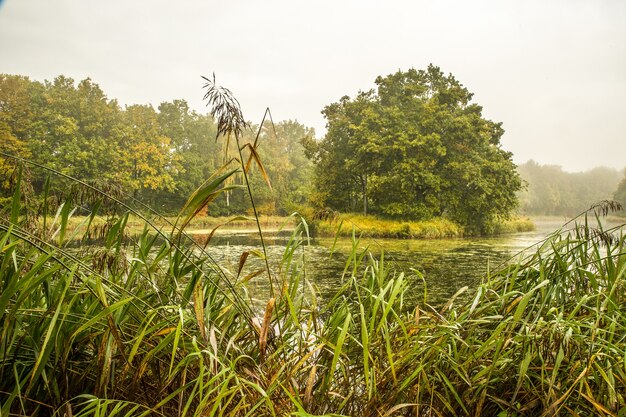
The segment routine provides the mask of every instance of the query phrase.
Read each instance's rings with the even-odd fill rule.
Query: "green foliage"
[[[527,184],[527,188],[519,193],[520,199],[520,208],[523,213],[535,215],[549,215],[574,216],[586,210],[597,201],[611,199],[618,185],[620,173],[616,170],[603,167],[598,167],[585,172],[571,173],[563,171],[561,167],[552,165],[540,165],[531,159],[518,167],[521,177]]]
[[[267,172],[272,182],[272,189],[256,186],[260,208],[266,207],[265,214],[289,215],[306,204],[311,190],[310,180],[312,176],[313,166],[312,162],[305,156],[303,147],[300,143],[301,139],[314,137],[315,133],[312,128],[308,128],[293,120],[280,121],[273,127],[266,125],[261,132],[259,140],[262,145],[259,153],[262,160],[266,162]],[[257,175],[252,178],[253,185],[258,183],[261,177]]]
[[[326,107],[323,112],[327,120],[328,133],[320,143],[306,142],[307,151],[316,163],[316,182],[318,193],[312,200],[319,206],[344,211],[360,210],[398,218],[423,219],[444,215],[474,231],[488,231],[496,219],[507,217],[516,204],[515,192],[521,188],[521,181],[511,160],[511,154],[500,149],[500,139],[504,131],[500,124],[484,119],[480,105],[471,103],[472,94],[451,75],[445,76],[438,68],[431,65],[427,70],[410,70],[376,78],[377,89],[359,93],[354,99],[346,97]]]
[[[235,416],[332,415],[389,416],[404,412],[415,415],[622,415],[626,409],[626,237],[621,231],[590,227],[586,219],[563,235],[555,232],[526,257],[487,277],[466,302],[459,298],[468,288],[463,288],[442,307],[430,306],[427,297],[417,306],[412,277],[391,270],[382,256],[376,260],[354,240],[342,277],[343,287],[329,299],[319,301],[308,278],[306,264],[307,223],[302,219],[271,272],[278,285],[270,299],[253,305],[249,283],[259,274],[241,275],[251,251],[242,253],[237,271],[228,271],[180,230],[170,224],[171,235],[125,202],[63,173],[18,158],[23,165],[43,169],[48,175],[43,192],[43,222],[30,222],[40,207],[22,206],[22,169],[17,171],[10,207],[0,208],[0,415],[42,416]],[[234,173],[223,168],[191,197],[182,216],[183,223],[227,186]],[[133,238],[127,233],[131,214],[144,221],[143,233]],[[89,214],[81,225],[70,230],[70,220],[78,205]],[[248,172],[241,149],[256,153],[256,138],[252,145],[237,144],[242,172]],[[73,184],[72,192],[55,196],[57,179]],[[99,210],[107,205],[117,205],[120,214],[101,219]],[[609,201],[596,207],[603,215],[618,207]],[[101,237],[100,247],[86,244],[95,237]],[[80,252],[68,244],[77,241],[83,243]],[[65,198],[59,208],[47,205]],[[57,213],[49,223],[45,213]]]
[[[121,172],[126,181],[126,188],[138,195],[144,190],[156,190],[161,189],[169,191],[175,189],[174,176],[183,168],[179,164],[181,157],[171,151],[171,139],[160,134],[157,114],[151,106],[132,105],[126,108],[122,125],[124,146],[120,146],[120,162],[117,167]]]
[[[212,117],[192,111],[183,99],[160,103],[157,110],[148,105],[131,105],[122,109],[115,100],[109,99],[97,84],[88,79],[78,82],[63,76],[41,83],[19,76],[0,74],[0,152],[29,158],[36,162],[103,188],[120,190],[165,213],[175,213],[185,204],[186,198],[231,157],[238,152],[234,143],[216,140],[217,127]],[[303,204],[307,196],[312,163],[304,156],[300,138],[314,135],[314,131],[292,120],[276,123],[275,130],[264,124],[259,139],[258,153],[270,168],[268,174],[274,186],[273,190],[259,188],[259,206],[265,214],[290,214]],[[211,206],[211,215],[246,214],[250,207],[244,190],[229,190]],[[9,188],[15,176],[15,167],[11,161],[0,157],[0,205],[7,204],[10,198]],[[241,145],[254,143],[257,126],[252,125],[242,133]],[[35,175],[34,189],[40,191],[44,188],[43,175]],[[72,185],[61,180],[54,183],[59,191],[66,190]],[[263,178],[253,171],[251,180],[255,186],[260,185]],[[233,176],[228,185],[242,184],[243,176]]]
[[[618,185],[617,189],[614,194],[614,199],[622,204],[623,207],[626,207],[626,168],[624,171],[624,176],[623,178]]]
[[[25,77],[0,74],[0,152],[6,153],[23,157],[31,157],[31,152],[27,145],[29,130],[34,116],[33,110],[30,106],[31,97],[35,94],[34,89],[29,80]],[[14,183],[16,174],[16,165],[13,160],[0,156],[0,207],[9,203],[11,196],[11,187]]]
[[[158,118],[159,134],[164,137],[170,138],[170,146],[172,150],[179,158],[180,169],[172,173],[175,186],[175,192],[166,192],[156,191],[154,198],[163,209],[170,210],[182,206],[188,196],[216,170],[223,164],[220,158],[222,150],[222,145],[215,140],[215,125],[210,117],[200,115],[190,110],[188,104],[183,100],[175,100],[171,102],[162,102],[158,108]]]

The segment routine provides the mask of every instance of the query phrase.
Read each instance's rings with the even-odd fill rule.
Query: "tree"
[[[168,190],[174,190],[174,178],[181,169],[179,156],[170,150],[171,139],[161,134],[156,111],[149,105],[134,105],[126,107],[124,114],[124,123],[122,135],[124,145],[120,147],[121,163],[119,168],[127,180],[127,186],[136,196],[145,198],[150,192],[163,189]]]
[[[447,216],[474,231],[487,231],[496,218],[508,216],[517,204],[515,192],[521,188],[521,180],[511,159],[511,154],[501,149],[500,140],[504,132],[502,125],[482,118],[482,107],[471,102],[472,94],[451,75],[445,76],[439,68],[431,65],[425,71],[412,69],[376,79],[377,89],[358,93],[354,99],[345,96],[338,102],[325,107],[323,113],[327,120],[327,133],[322,141],[316,144],[307,143],[307,152],[316,163],[316,187],[318,191],[314,199],[317,205],[344,211],[361,211],[401,218],[424,219],[436,216]]]
[[[119,183],[121,179],[117,168],[121,136],[120,125],[121,116],[119,106],[115,100],[109,100],[99,86],[88,79],[82,80],[76,87],[73,79],[59,75],[51,82],[46,81],[41,94],[31,101],[31,106],[36,115],[30,126],[28,144],[35,161],[82,180]]]
[[[181,168],[171,173],[175,184],[175,189],[159,191],[159,202],[161,210],[176,211],[184,204],[188,196],[202,184],[221,164],[221,142],[215,141],[216,129],[212,118],[206,115],[202,115],[190,110],[186,100],[175,100],[171,102],[164,102],[159,105],[158,120],[160,136],[171,138],[170,148],[179,159],[179,164]]]
[[[36,82],[22,76],[0,74],[0,151],[30,159],[45,166],[89,182],[99,188],[116,191],[120,199],[125,194],[137,197],[165,212],[177,212],[189,196],[214,172],[239,153],[236,141],[216,140],[217,125],[211,115],[193,112],[184,100],[161,103],[157,111],[149,105],[132,105],[122,109],[115,100],[110,100],[97,84],[88,79],[76,83],[71,77],[59,76],[52,81]],[[303,137],[315,135],[313,131],[294,121],[278,122],[273,130],[267,120],[261,131],[258,150],[267,166],[274,188],[262,186],[264,179],[252,168],[251,182],[258,182],[259,198],[265,214],[289,213],[302,204],[308,191],[311,163],[305,156],[300,141]],[[211,206],[212,214],[220,215],[246,212],[251,206],[243,188],[223,193],[231,200],[220,199]],[[13,159],[0,157],[0,205],[9,200],[16,166]],[[25,175],[21,183],[40,191],[49,173],[39,168],[31,168],[27,180]],[[239,141],[241,146],[255,143],[257,127],[240,132]],[[63,193],[71,190],[67,181],[61,178],[52,184]],[[230,178],[231,184],[242,183],[241,173]]]
[[[626,210],[626,169],[624,169],[624,176],[623,178],[618,185],[617,189],[614,194],[614,200],[615,200],[621,203],[623,207],[623,210]]]
[[[297,210],[304,204],[309,193],[310,179],[312,172],[312,162],[306,158],[301,142],[303,138],[315,136],[314,130],[305,126],[294,120],[280,121],[275,125],[266,122],[261,130],[259,138],[259,153],[272,184],[272,189],[262,184],[264,180],[254,169],[250,178],[256,186],[255,188],[260,207],[265,214],[274,214],[287,215]]]
[[[28,131],[34,116],[30,105],[32,90],[30,80],[26,77],[0,74],[0,151],[14,155],[27,158],[31,156],[28,146]],[[13,161],[0,156],[0,198],[7,191],[10,184],[10,179],[14,172],[15,166]]]

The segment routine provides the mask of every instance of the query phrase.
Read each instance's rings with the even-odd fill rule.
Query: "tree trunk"
[[[364,175],[363,184],[363,213],[365,217],[367,214],[367,174]]]

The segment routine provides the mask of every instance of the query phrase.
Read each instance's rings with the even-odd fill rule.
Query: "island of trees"
[[[445,216],[475,231],[489,231],[495,220],[508,217],[517,204],[516,193],[523,185],[508,152],[501,148],[500,140],[504,131],[501,124],[484,119],[480,105],[471,102],[472,94],[451,75],[446,75],[432,64],[426,71],[412,69],[376,79],[377,90],[361,91],[353,100],[346,96],[324,109],[328,131],[322,142],[307,141],[307,151],[316,163],[316,192],[313,198],[314,203],[341,211],[358,210],[403,219],[424,219]]]

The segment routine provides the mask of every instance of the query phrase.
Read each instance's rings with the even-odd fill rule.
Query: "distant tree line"
[[[184,100],[161,103],[156,110],[150,105],[133,105],[121,107],[116,100],[108,98],[98,85],[88,78],[77,83],[71,78],[59,76],[52,81],[38,82],[23,76],[2,74],[0,78],[0,151],[20,156],[106,189],[122,189],[127,197],[134,197],[162,211],[175,213],[195,189],[235,153],[234,144],[215,140],[216,128],[211,116],[192,111]],[[306,200],[312,163],[304,156],[301,138],[314,135],[314,131],[295,121],[281,121],[273,127],[266,123],[261,130],[260,155],[271,179],[272,189],[264,185],[260,175],[252,175],[251,181],[260,185],[256,189],[261,212],[267,214],[286,214]],[[220,215],[247,211],[248,205],[243,190],[233,190],[211,206],[211,214]],[[11,162],[0,157],[0,198],[8,199],[8,186],[15,171]],[[41,189],[46,175],[32,175],[32,186]],[[252,125],[243,141],[253,141],[258,127]]]
[[[626,203],[626,176],[620,186],[621,193],[617,191],[622,175],[619,170],[603,167],[597,167],[584,172],[572,173],[564,171],[559,165],[541,165],[531,160],[517,167],[520,174],[528,187],[519,193],[521,213],[533,215],[551,215],[574,216],[589,208],[593,204],[599,201],[614,198]]]
[[[613,198],[617,201],[621,203],[624,209],[625,212],[626,210],[626,167],[624,170],[624,175],[622,179],[618,185],[617,189],[614,194]]]

